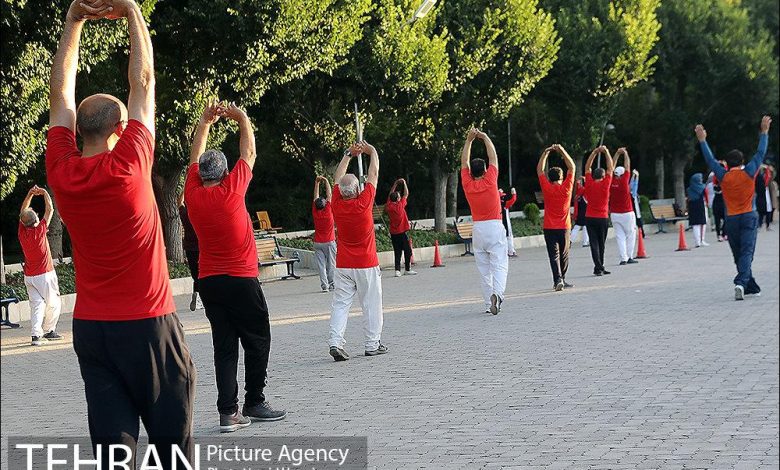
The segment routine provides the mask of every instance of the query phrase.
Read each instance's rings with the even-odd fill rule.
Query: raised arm
[[[369,154],[370,158],[370,163],[367,175],[367,182],[372,184],[376,188],[378,183],[379,167],[379,158],[378,153],[374,147],[370,144],[364,141],[362,144],[362,151]]]
[[[544,173],[544,169],[549,155],[552,150],[552,147],[547,147],[542,153],[538,161],[536,170],[538,176],[542,176]]]
[[[332,197],[332,189],[330,183],[327,178],[323,176],[322,178],[321,176],[321,181],[323,182],[325,190],[325,197],[327,201],[331,201]]]
[[[179,196],[178,199],[178,203],[177,207],[181,207],[185,205],[184,200],[184,191],[182,191]]]
[[[615,165],[611,155],[607,147],[606,146],[602,146],[600,151],[604,153],[606,164],[606,171],[608,175],[610,175],[614,173]]]
[[[584,174],[588,174],[592,173],[592,166],[593,162],[598,154],[599,154],[601,148],[599,147],[595,149],[594,149],[589,156],[586,162]]]
[[[245,161],[252,169],[256,159],[256,150],[255,139],[252,124],[245,111],[234,104],[236,103],[232,103],[223,110],[222,114],[225,118],[233,120],[238,123],[240,131],[240,159]]]
[[[319,176],[318,175],[315,179],[313,194],[313,200],[319,199],[320,195],[320,183],[323,177]]]
[[[704,127],[699,123],[695,128],[695,133],[701,149],[704,158],[707,165],[720,181],[726,175],[726,171],[718,162],[715,158],[706,140],[707,136],[707,133]]]
[[[189,164],[191,165],[198,162],[200,156],[205,152],[209,133],[211,125],[217,121],[220,113],[224,112],[225,108],[215,100],[209,100],[205,106],[196,128],[190,155]]]
[[[39,188],[39,193],[43,196],[45,204],[44,218],[46,222],[47,226],[50,225],[54,210],[53,202],[49,193],[44,188]]]
[[[744,171],[751,176],[754,176],[763,162],[768,146],[768,133],[771,123],[771,118],[768,116],[763,116],[760,126],[760,132],[758,149],[752,158],[751,161],[746,164]]]
[[[38,189],[37,185],[31,188],[28,192],[23,201],[21,205],[20,212],[19,211],[20,216],[27,210],[29,209],[33,197],[38,194]]]
[[[351,145],[349,149],[345,152],[341,161],[337,167],[334,174],[334,180],[335,184],[338,184],[341,178],[345,175],[348,168],[351,159],[357,156],[361,153],[359,145],[356,143]]]
[[[128,0],[114,1],[120,12],[126,13],[128,24],[130,47],[128,74],[129,85],[130,89],[128,101],[128,118],[137,120],[144,124],[153,136],[155,132],[155,77],[153,55],[153,49],[147,25],[140,8],[134,1]]]
[[[408,198],[409,194],[409,188],[408,184],[405,179],[401,178],[399,181],[403,184],[404,192],[402,196],[404,199]]]
[[[479,131],[478,136],[483,142],[486,148],[488,156],[489,165],[494,166],[498,171],[498,160],[497,155],[494,144],[490,138],[486,133]]]
[[[477,135],[477,130],[473,128],[468,131],[466,140],[464,144],[461,154],[461,169],[466,169],[470,170],[470,161],[471,149],[473,142]]]
[[[389,195],[396,191],[398,185],[400,181],[400,178],[393,183],[393,184],[389,192]]]
[[[567,168],[568,174],[574,175],[576,170],[576,166],[574,161],[565,149],[565,148],[558,144],[554,148],[562,157]]]
[[[622,155],[624,159],[624,167],[627,174],[631,175],[631,162],[630,157],[625,147],[621,147],[617,151],[614,164],[617,165],[617,161],[618,155]]]

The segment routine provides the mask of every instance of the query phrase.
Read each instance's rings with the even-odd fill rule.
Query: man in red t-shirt
[[[473,227],[472,238],[476,263],[480,274],[480,282],[486,311],[495,315],[499,313],[504,296],[508,271],[508,255],[506,233],[502,223],[502,207],[497,184],[498,176],[498,161],[494,145],[487,134],[476,129],[470,129],[461,154],[461,179],[464,191],[472,213]],[[471,146],[475,139],[483,140],[488,156],[488,164],[482,159],[471,160]]]
[[[48,241],[46,234],[53,214],[53,207],[51,198],[47,191],[34,185],[29,191],[22,204],[19,218],[18,237],[24,256],[24,280],[29,299],[31,311],[31,344],[38,347],[47,341],[63,339],[55,330],[61,310],[61,302],[57,276],[54,268]],[[37,213],[30,207],[31,199],[36,196],[43,196],[45,201],[45,210],[43,220],[39,220]]]
[[[334,274],[336,258],[335,226],[331,204],[332,194],[330,182],[323,176],[317,176],[315,180],[312,208],[312,214],[314,222],[314,229],[313,245],[318,268],[322,292],[326,293],[335,289]],[[325,196],[320,196],[320,186],[321,182],[325,190]]]
[[[586,163],[585,174],[585,190],[584,197],[588,202],[586,212],[586,226],[590,243],[590,247],[594,268],[594,275],[599,276],[610,274],[604,267],[604,251],[609,225],[608,215],[610,188],[612,181],[612,175],[614,171],[614,164],[608,149],[604,146],[600,146],[591,153]],[[593,170],[592,166],[596,156],[604,153],[607,166],[606,170],[600,167]]]
[[[616,166],[614,170],[614,175],[610,187],[609,205],[611,222],[614,229],[618,248],[619,260],[619,265],[634,264],[638,263],[633,257],[637,233],[637,224],[630,187],[631,171],[631,164],[629,155],[625,148],[618,148],[614,158],[614,164],[617,165],[620,158],[624,156],[624,166]]]
[[[336,186],[333,194],[332,207],[336,228],[338,232],[335,282],[330,323],[329,352],[336,362],[350,359],[344,348],[346,342],[344,338],[349,310],[357,294],[364,318],[365,344],[365,356],[374,356],[387,353],[388,349],[381,341],[383,317],[381,274],[377,255],[373,219],[373,209],[379,170],[379,157],[375,148],[366,142],[353,144],[343,157],[335,172],[334,179]],[[365,153],[371,156],[365,186],[361,191],[359,179],[354,175],[346,173],[351,159]]]
[[[565,281],[568,265],[570,238],[570,203],[572,194],[575,171],[575,165],[573,160],[562,146],[556,144],[544,150],[537,165],[537,174],[543,194],[544,204],[544,211],[543,232],[553,277],[554,291],[560,291],[574,286]],[[553,167],[548,170],[546,176],[544,170],[550,152],[557,152],[562,156],[567,168],[567,173],[564,180],[562,168]]]
[[[250,425],[252,421],[274,421],[284,419],[286,411],[272,409],[266,401],[264,393],[271,339],[268,309],[258,278],[258,258],[251,220],[245,205],[245,199],[256,157],[256,149],[252,125],[245,112],[233,104],[227,105],[211,101],[205,107],[195,132],[184,189],[189,218],[197,235],[199,246],[199,283],[200,295],[211,327],[218,398],[217,403],[221,432],[231,432]],[[205,150],[211,125],[221,116],[236,122],[240,130],[240,157],[232,171],[228,171],[227,159],[220,150]],[[246,393],[242,412],[238,408],[238,392],[237,373],[240,342],[244,350],[245,384]]]
[[[412,250],[408,236],[410,225],[406,211],[409,192],[408,185],[404,179],[401,178],[395,181],[391,189],[385,206],[385,210],[389,216],[390,224],[389,231],[394,252],[395,277],[399,277],[402,275],[400,267],[401,256],[403,253],[404,259],[405,275],[414,275],[418,273],[410,269],[411,265]],[[397,191],[398,184],[403,184],[404,191],[403,194]]]
[[[62,37],[52,63],[50,94],[50,118],[46,154],[47,179],[72,242],[77,294],[73,323],[73,342],[84,382],[90,433],[93,444],[123,444],[134,453],[139,433],[139,421],[142,417],[151,444],[158,444],[161,461],[171,461],[172,445],[177,445],[188,458],[193,455],[192,425],[195,373],[171,292],[160,219],[151,181],[154,147],[155,86],[152,43],[141,9],[134,1],[115,0],[106,3],[73,1],[67,14]],[[129,94],[127,109],[119,99],[103,93],[86,97],[76,108],[75,93],[80,35],[86,19],[127,17],[130,45],[128,74]],[[77,148],[76,131],[82,136],[83,148]]]

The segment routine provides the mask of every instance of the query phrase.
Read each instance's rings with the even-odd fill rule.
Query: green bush
[[[539,235],[543,234],[543,230],[539,220],[533,222],[527,219],[513,218],[511,219],[512,226],[512,230],[514,237],[519,237]]]
[[[644,223],[651,223],[653,220],[652,214],[650,208],[650,201],[648,197],[643,195],[639,195],[639,201],[641,217],[642,217]]]
[[[537,225],[540,223],[540,208],[534,203],[527,203],[523,208],[523,212],[527,221]]]

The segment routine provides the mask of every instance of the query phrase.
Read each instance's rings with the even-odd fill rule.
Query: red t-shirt
[[[461,179],[465,195],[471,209],[473,221],[502,220],[501,212],[502,208],[497,185],[498,171],[496,167],[489,165],[483,177],[478,180],[473,178],[467,168],[461,169]]]
[[[334,188],[332,200],[332,210],[338,234],[337,245],[336,266],[340,268],[371,268],[379,265],[376,248],[372,209],[376,190],[372,183],[366,183],[364,189],[357,198],[349,199],[342,199],[338,185]]]
[[[317,209],[313,201],[312,206],[312,211],[315,229],[313,242],[318,243],[327,243],[335,240],[335,227],[331,203],[328,201],[323,209]]]
[[[406,211],[407,201],[407,197],[402,197],[399,201],[393,202],[388,198],[385,208],[389,218],[390,223],[389,232],[391,234],[402,234],[410,230],[410,225]]]
[[[610,193],[610,188],[612,181],[612,175],[608,174],[602,179],[597,181],[592,177],[591,173],[586,173],[585,197],[588,202],[586,213],[586,217],[595,218],[608,218],[609,199]]]
[[[23,269],[25,276],[37,276],[53,270],[53,264],[48,241],[46,234],[48,229],[46,220],[40,220],[39,224],[34,227],[26,227],[20,220],[18,228],[18,237],[24,256],[25,263]]]
[[[619,214],[633,212],[633,207],[632,198],[629,185],[630,179],[630,174],[626,171],[622,176],[613,178],[610,186],[609,207],[610,212]]]
[[[76,279],[77,296],[74,311],[74,319],[113,321],[146,319],[175,312],[158,207],[155,200],[151,179],[155,138],[140,121],[131,120],[113,150],[85,158],[77,147],[74,133],[68,128],[56,126],[49,129],[47,138],[46,165],[48,184],[52,188],[60,214],[71,238]]]
[[[551,183],[545,174],[539,175],[539,180],[543,194],[544,202],[544,216],[543,229],[568,229],[571,227],[570,222],[570,203],[572,194],[574,177],[573,172],[568,173],[562,184]]]
[[[245,205],[245,195],[252,176],[252,171],[246,161],[239,159],[233,169],[217,186],[205,187],[199,174],[199,167],[197,163],[190,165],[185,182],[185,203],[188,208],[188,215],[197,235],[199,246],[199,279],[216,275],[251,278],[258,276],[258,259],[251,219]]]

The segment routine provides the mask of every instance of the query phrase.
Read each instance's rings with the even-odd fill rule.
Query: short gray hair
[[[357,196],[359,192],[359,184],[358,179],[355,175],[351,174],[346,174],[342,176],[338,183],[339,190],[342,196],[347,199],[353,198]]]
[[[39,221],[37,213],[29,208],[25,210],[20,214],[20,220],[25,227],[31,227],[35,225]]]
[[[199,172],[200,176],[203,181],[221,181],[227,172],[227,161],[226,157],[221,151],[213,149],[209,149],[202,154],[199,158]]]

